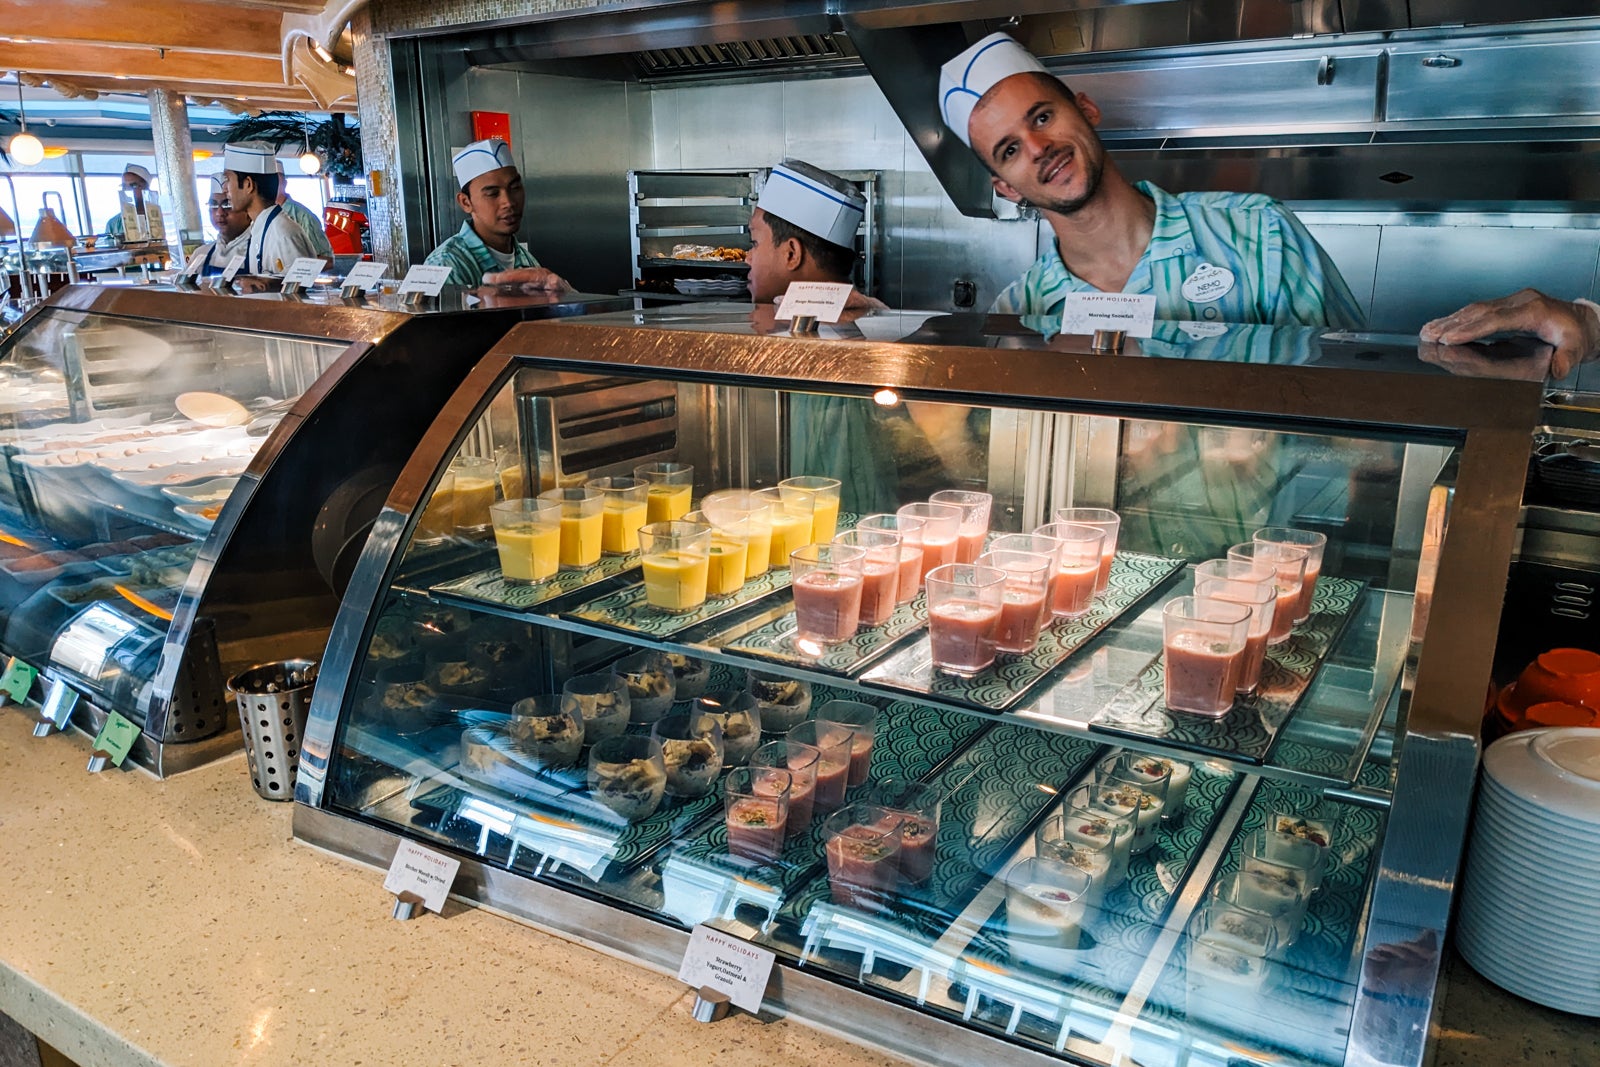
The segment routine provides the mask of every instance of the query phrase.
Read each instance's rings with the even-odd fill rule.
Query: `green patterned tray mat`
[[[1140,676],[1123,688],[1090,723],[1091,731],[1114,735],[1156,738],[1167,744],[1199,753],[1259,764],[1266,760],[1278,735],[1342,631],[1366,584],[1362,581],[1325,576],[1319,581],[1310,617],[1282,644],[1269,648],[1257,693],[1237,699],[1228,713],[1216,718],[1167,711],[1163,700],[1164,658],[1158,655]]]
[[[922,779],[935,772],[992,724],[964,713],[921,706],[908,701],[895,701],[880,711],[870,769],[871,778]],[[674,849],[667,863],[688,863],[711,869],[773,889],[784,897],[814,871],[822,852],[819,815],[809,831],[786,842],[784,853],[776,863],[761,864],[728,855],[726,825],[720,820],[709,825],[705,832]],[[813,688],[813,710],[836,694],[821,686]],[[850,800],[868,787],[863,786],[851,791]]]
[[[1226,1030],[1225,1039],[1248,1047],[1286,1052],[1305,1062],[1342,1065],[1353,1012],[1368,888],[1382,838],[1383,818],[1378,809],[1340,802],[1343,819],[1334,839],[1335,865],[1324,876],[1318,892],[1314,894],[1294,944],[1273,956],[1265,984],[1255,1000],[1258,1005],[1270,1005],[1270,1012],[1224,1020],[1200,1016],[1189,1023]],[[1185,972],[1187,945],[1182,942],[1153,989],[1145,1015],[1183,1021],[1188,1016]],[[1264,781],[1239,827],[1216,877],[1238,868],[1241,840],[1264,823],[1271,806],[1273,783]]]
[[[498,565],[461,578],[431,586],[429,591],[431,595],[473,602],[488,602],[505,608],[528,610],[564,595],[573,593],[639,568],[639,554],[635,552],[626,555],[606,556],[589,568],[563,569],[548,581],[532,585],[507,583]]]
[[[1096,598],[1089,612],[1079,618],[1060,621],[1042,631],[1037,649],[1025,656],[1002,655],[991,668],[970,679],[960,679],[934,670],[928,638],[924,637],[861,676],[861,683],[898,692],[907,692],[988,711],[1003,711],[1012,707],[1045,676],[1123,614],[1151,594],[1184,566],[1183,560],[1137,553],[1117,552],[1107,591]]]
[[[935,849],[933,873],[925,884],[899,892],[884,920],[935,937],[947,927],[985,880],[998,872],[1020,838],[1032,829],[1058,796],[1078,780],[1102,746],[1079,737],[1045,733],[1026,727],[998,724],[964,752],[935,778],[946,790]],[[785,906],[779,918],[798,928],[815,905],[832,900],[825,868]]]
[[[889,620],[879,626],[861,629],[851,640],[829,647],[819,656],[802,651],[795,645],[796,623],[792,608],[779,618],[723,643],[724,650],[779,663],[802,666],[850,678],[895,648],[904,639],[927,626],[926,594],[919,592],[914,600],[897,606]]]

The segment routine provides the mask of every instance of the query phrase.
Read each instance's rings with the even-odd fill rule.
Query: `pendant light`
[[[19,165],[32,167],[44,160],[45,153],[43,144],[37,137],[27,131],[25,111],[20,73],[17,74],[17,88],[19,100],[19,120],[20,132],[14,135],[8,145],[8,153]]]
[[[321,171],[322,163],[320,157],[309,148],[309,132],[302,116],[303,141],[304,149],[298,160],[300,168],[305,175],[316,175]]]

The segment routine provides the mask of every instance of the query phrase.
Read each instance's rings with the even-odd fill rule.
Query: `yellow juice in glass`
[[[502,497],[507,500],[513,500],[524,496],[524,481],[523,472],[519,465],[500,470],[498,474]]]
[[[641,565],[647,601],[652,606],[665,611],[680,612],[691,610],[702,605],[706,600],[709,571],[708,555],[678,551],[669,551],[642,557]]]
[[[475,477],[458,474],[455,481],[455,524],[459,527],[480,527],[490,524],[489,508],[495,503],[495,480],[487,477]]]
[[[602,548],[604,552],[614,554],[625,554],[639,550],[639,529],[646,523],[646,505],[640,502],[617,499],[607,499],[602,510],[603,527]]]
[[[745,576],[746,580],[761,576],[767,572],[770,566],[772,539],[771,527],[763,523],[758,527],[752,521],[748,541]]]
[[[795,550],[811,543],[813,524],[811,516],[804,514],[773,514],[770,519],[771,537],[769,556],[770,565],[776,567],[788,567],[790,554]]]
[[[652,484],[647,493],[648,514],[647,521],[651,523],[679,520],[690,511],[692,486],[688,485],[658,485]]]
[[[710,549],[708,583],[708,594],[715,596],[725,596],[738,592],[745,582],[749,547],[746,542],[718,538],[714,534]]]
[[[495,537],[503,575],[507,581],[532,583],[547,580],[555,575],[559,567],[561,543],[561,527],[555,524],[522,523],[510,527],[496,526]]]
[[[435,489],[418,521],[415,536],[419,539],[434,540],[449,536],[454,532],[456,509],[454,488],[441,486]]]
[[[839,508],[838,498],[825,498],[817,493],[813,498],[811,539],[810,543],[823,544],[831,542],[836,533]]]
[[[603,516],[600,512],[579,517],[563,515],[560,521],[560,565],[567,567],[584,567],[596,563],[602,554]]]

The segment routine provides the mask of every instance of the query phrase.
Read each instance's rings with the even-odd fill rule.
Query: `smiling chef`
[[[990,170],[995,191],[1007,200],[1036,207],[1054,231],[1054,246],[994,301],[992,313],[1059,316],[1069,291],[1154,294],[1156,319],[1357,328],[1363,313],[1330,258],[1289,209],[1266,195],[1216,192],[1169,193],[1148,182],[1130,183],[1118,169],[1096,132],[1102,112],[1086,94],[1074,93],[1010,36],[996,32],[964,51],[941,69],[940,100],[944,121]]]

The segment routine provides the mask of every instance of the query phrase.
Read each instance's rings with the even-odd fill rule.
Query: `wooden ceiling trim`
[[[0,69],[69,76],[89,74],[135,78],[201,81],[222,84],[270,84],[283,82],[282,62],[278,57],[257,59],[182,50],[161,50],[151,47],[16,44],[0,42]]]
[[[183,49],[229,55],[275,56],[280,54],[283,12],[251,8],[222,15],[214,5],[196,0],[53,0],[47,3],[7,3],[0,35],[33,43],[101,45],[142,45],[156,48]]]

